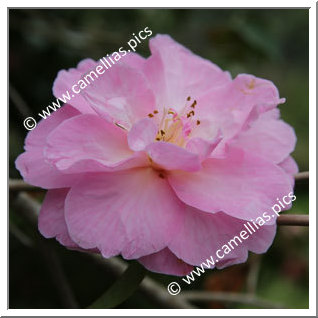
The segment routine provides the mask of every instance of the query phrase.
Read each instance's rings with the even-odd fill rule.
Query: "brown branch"
[[[44,189],[37,187],[31,185],[27,183],[20,179],[10,179],[9,182],[9,187],[10,191],[15,191],[13,192],[22,191],[44,191],[47,189]],[[295,180],[305,180],[309,178],[309,172],[307,171],[302,171],[304,172],[300,172],[295,175]]]
[[[21,96],[18,92],[12,85],[13,84],[9,83],[9,94],[10,98],[16,107],[17,109],[23,117],[26,117],[31,113],[29,108]]]
[[[305,215],[287,214],[282,214],[284,215],[280,215],[277,219],[277,225],[281,225],[298,226],[309,226],[309,215]]]
[[[304,180],[309,180],[309,171],[304,171],[306,172],[300,172],[295,175],[295,181]]]
[[[246,287],[247,291],[250,295],[254,295],[256,294],[257,286],[259,275],[262,255],[258,254],[252,254],[249,259],[249,271],[247,276]]]
[[[18,179],[9,179],[9,187],[10,191],[16,192],[21,191],[44,191],[47,189],[44,189],[34,186],[28,184],[23,181],[24,180]],[[296,181],[300,180],[304,180],[309,179],[309,172],[307,171],[303,172],[301,172],[295,175],[295,179]]]
[[[278,219],[277,220],[277,225],[305,226],[309,226],[309,216],[307,215],[285,214],[284,215],[280,215]],[[46,191],[46,189],[44,189],[30,185],[19,179],[9,179],[9,190],[14,193],[16,192],[25,191]],[[308,174],[308,172],[301,172],[303,173],[299,173],[302,175]],[[296,174],[295,179],[297,176]]]
[[[21,191],[46,191],[46,189],[44,189],[37,187],[31,185],[27,183],[20,179],[9,179],[9,187],[10,191],[16,192]],[[295,180],[305,180],[309,178],[309,172],[307,171],[302,171],[304,172],[300,172],[295,175]]]
[[[46,191],[46,189],[39,188],[26,183],[23,180],[19,179],[9,179],[9,187],[10,191],[15,192],[25,191],[29,192],[30,191]]]
[[[227,303],[237,303],[250,305],[262,308],[273,308],[278,309],[285,308],[281,304],[275,303],[255,297],[254,295],[237,293],[219,292],[214,292],[196,291],[190,292],[192,291],[185,291],[180,294],[180,297],[186,299],[186,300],[202,302],[219,301]]]

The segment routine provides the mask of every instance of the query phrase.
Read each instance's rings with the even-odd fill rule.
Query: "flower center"
[[[163,141],[173,143],[181,147],[185,146],[186,142],[190,135],[193,129],[198,125],[200,125],[200,120],[195,118],[195,108],[197,104],[195,99],[191,104],[187,103],[179,113],[172,108],[164,108],[162,112],[157,111],[159,110],[154,110],[153,113],[148,114],[148,117],[153,118],[158,117],[159,121],[158,128],[159,128],[155,139],[157,141]],[[187,97],[187,102],[191,102],[191,97]]]

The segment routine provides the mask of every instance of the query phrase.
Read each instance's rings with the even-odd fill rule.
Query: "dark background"
[[[308,123],[309,112],[308,101],[308,49],[309,11],[301,9],[252,10],[244,9],[159,9],[133,9],[63,10],[9,9],[9,69],[10,91],[9,118],[10,132],[9,139],[9,178],[21,178],[14,165],[15,158],[23,151],[23,143],[27,132],[23,125],[24,117],[31,116],[37,118],[37,114],[55,99],[52,94],[52,84],[59,70],[75,67],[81,59],[90,57],[96,60],[126,44],[133,35],[148,26],[154,34],[166,33],[198,55],[211,60],[225,70],[229,70],[233,77],[240,73],[250,73],[273,81],[279,89],[281,97],[286,97],[287,102],[280,106],[282,118],[294,127],[298,138],[296,149],[293,155],[302,171],[308,171],[309,128]],[[234,292],[245,292],[252,269],[259,267],[256,294],[264,299],[279,303],[288,308],[308,308],[308,228],[280,226],[273,245],[265,255],[252,255],[247,263],[222,270],[213,270],[191,285],[191,289]],[[10,211],[9,264],[9,308],[66,308],[55,283],[54,271],[50,260],[39,247],[37,230],[26,222],[11,205]],[[53,240],[42,240],[42,244],[49,246],[62,267],[81,308],[85,308],[115,281],[115,276],[83,254],[65,249]],[[308,214],[308,181],[297,183],[295,192],[297,199],[290,213]],[[119,308],[157,308],[155,304],[138,292]],[[252,308],[251,306],[218,302],[195,304],[203,308]],[[149,274],[165,286],[175,279],[166,275]],[[148,39],[137,46],[137,54],[149,56]],[[43,191],[32,195],[40,202],[43,198]]]

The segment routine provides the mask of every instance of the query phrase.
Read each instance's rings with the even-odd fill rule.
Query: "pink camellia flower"
[[[195,55],[166,35],[158,35],[150,40],[151,56],[146,59],[136,54],[129,53],[120,60],[67,104],[39,124],[26,138],[25,152],[18,157],[16,165],[26,182],[48,189],[39,217],[39,230],[47,238],[55,238],[67,248],[100,252],[106,259],[120,254],[124,259],[136,259],[151,271],[175,275],[184,275],[203,262],[242,230],[246,221],[255,220],[292,190],[297,166],[290,156],[296,141],[294,130],[280,119],[277,105],[284,102],[273,82],[242,73],[234,79],[211,62]],[[218,268],[245,262],[249,251],[262,254],[270,247],[276,232],[276,218],[274,217],[217,263]],[[54,96],[59,97],[99,64],[87,58],[74,69],[60,71],[53,85]]]

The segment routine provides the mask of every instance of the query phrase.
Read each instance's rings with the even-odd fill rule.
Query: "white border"
[[[310,277],[309,298],[310,309],[283,309],[275,310],[275,315],[282,316],[307,316],[316,315],[316,204],[315,200],[316,196],[316,84],[316,3],[312,1],[291,1],[271,0],[254,2],[243,0],[239,2],[223,0],[219,2],[196,0],[195,4],[199,7],[241,7],[263,7],[296,7],[301,8],[310,7],[310,55],[309,59],[310,63],[309,81],[310,93],[310,106],[309,147],[310,185],[309,190],[310,198],[309,211],[310,209],[309,254]],[[160,310],[142,309],[75,309],[58,309],[54,310],[40,309],[7,309],[7,262],[1,261],[1,267],[0,314],[8,316],[79,316],[102,316],[109,315],[118,316],[122,315],[139,316],[159,316],[164,315],[181,316],[207,316],[212,315],[224,316],[228,315],[247,316],[273,315],[273,310],[265,309],[239,309],[223,310],[201,309],[197,310],[189,309],[164,309]],[[89,8],[98,7],[132,7],[180,7],[193,7],[194,2],[186,1],[175,1],[171,0],[151,1],[137,0],[132,2],[124,1],[117,1],[114,5],[103,1],[89,0]],[[8,115],[7,106],[7,75],[5,71],[7,67],[7,50],[0,50],[2,67],[2,85],[0,85],[1,95],[4,101],[1,110],[3,121],[0,127],[2,144],[6,144]],[[0,21],[1,25],[2,43],[8,43],[7,32],[7,7],[25,7],[26,1],[17,0],[15,1],[6,1],[5,7],[1,6],[1,16]],[[47,1],[44,5],[43,1],[32,0],[27,2],[28,7],[67,7],[86,6],[86,3],[81,3],[77,1],[63,0]],[[2,211],[1,234],[2,255],[7,254],[7,225],[6,206]],[[1,178],[2,198],[2,202],[6,202],[8,207],[8,201],[4,194],[8,192],[6,179],[9,171],[6,169],[7,174]],[[6,157],[1,155],[2,166],[7,166]]]
[[[185,7],[194,8],[198,7],[215,8],[237,7],[242,8],[246,7],[255,8],[264,8],[268,7],[277,8],[283,7],[290,8],[294,7],[297,8],[304,8],[315,7],[315,1],[311,0],[270,0],[264,1],[242,0],[238,1],[232,0],[215,1],[203,0],[196,0],[195,2],[190,0],[165,0],[157,1],[136,0],[132,1],[126,0],[119,0],[114,3],[105,3],[105,1],[99,0],[89,0],[89,6],[84,2],[80,2],[77,0],[49,0],[44,3],[42,0],[29,0],[27,3],[23,0],[5,0],[6,7],[20,7],[24,8],[35,7],[77,7],[94,8],[129,7],[142,7],[146,8],[155,7],[165,8],[172,7]]]
[[[316,62],[317,57],[316,52],[316,16],[317,4],[313,2],[313,5],[309,11],[310,18],[309,23],[309,115],[309,169],[310,173],[309,186],[309,220],[310,224],[309,233],[309,304],[309,309],[314,309],[316,314],[316,270],[317,272],[316,263],[316,189],[316,129]]]

